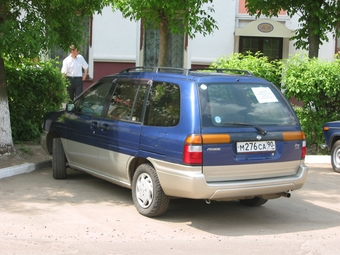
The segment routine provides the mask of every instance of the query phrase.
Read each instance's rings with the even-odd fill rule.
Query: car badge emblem
[[[261,140],[262,138],[263,137],[259,135],[255,138],[258,140]]]

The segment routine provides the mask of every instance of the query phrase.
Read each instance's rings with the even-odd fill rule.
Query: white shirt
[[[73,58],[70,53],[70,55],[63,60],[63,65],[61,71],[64,74],[71,77],[82,77],[82,68],[87,69],[88,67],[88,65],[82,55],[78,54],[76,58]]]

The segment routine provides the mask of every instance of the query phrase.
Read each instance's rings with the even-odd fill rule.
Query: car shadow
[[[22,187],[17,190],[9,185],[0,192],[11,204],[10,210],[14,213],[21,213],[28,210],[36,214],[44,213],[43,209],[23,207],[20,204],[51,203],[50,208],[66,204],[89,204],[94,205],[105,202],[105,210],[110,211],[110,207],[119,206],[125,208],[126,214],[140,222],[183,223],[189,227],[215,235],[222,236],[268,235],[319,230],[337,227],[340,225],[340,195],[338,191],[339,174],[335,173],[328,167],[310,168],[310,175],[306,184],[301,190],[293,192],[291,198],[282,198],[271,200],[259,207],[247,207],[236,201],[221,202],[213,201],[207,205],[204,200],[180,199],[171,199],[167,214],[154,218],[147,218],[139,214],[134,207],[130,189],[124,188],[82,172],[68,169],[68,177],[64,180],[54,180],[50,168],[38,170],[31,173],[15,177],[12,179],[21,179]]]
[[[305,185],[301,190],[294,191],[291,198],[282,198],[270,200],[265,204],[259,207],[251,207],[245,206],[237,201],[221,202],[212,201],[211,204],[207,204],[203,201],[184,199],[172,200],[167,214],[158,220],[174,222],[186,222],[190,226],[213,234],[225,236],[236,236],[264,234],[278,234],[331,228],[340,226],[340,194],[338,190],[338,183],[340,176],[332,171],[328,165],[322,166],[310,167],[309,176]]]

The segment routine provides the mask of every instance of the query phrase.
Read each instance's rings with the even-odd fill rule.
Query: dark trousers
[[[67,88],[69,95],[69,96],[72,101],[83,92],[83,84],[82,77],[68,77],[70,84],[68,88]]]

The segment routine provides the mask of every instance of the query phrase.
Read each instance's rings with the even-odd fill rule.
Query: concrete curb
[[[28,173],[42,168],[51,167],[52,165],[52,161],[50,160],[40,162],[36,163],[29,163],[16,166],[9,167],[0,169],[0,179],[17,175],[25,173]],[[326,155],[327,156],[317,155],[306,155],[305,159],[305,163],[308,164],[330,164],[331,162],[331,157]]]
[[[305,159],[305,163],[308,164],[331,164],[331,156],[327,155],[306,155]]]
[[[44,161],[36,163],[29,163],[0,169],[0,179],[10,177],[16,175],[27,173],[43,168],[50,167],[52,166],[52,160],[47,160],[45,161]]]

